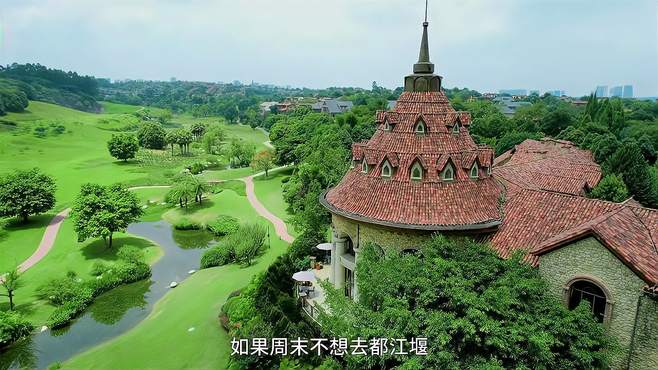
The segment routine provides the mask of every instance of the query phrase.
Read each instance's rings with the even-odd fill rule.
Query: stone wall
[[[658,369],[658,300],[645,295],[640,298],[637,319],[635,326],[635,334],[633,340],[633,347],[629,369]]]
[[[340,237],[348,235],[356,248],[358,242],[362,245],[369,243],[375,243],[383,247],[394,248],[401,250],[408,249],[418,249],[432,234],[432,232],[424,231],[397,229],[364,223],[345,218],[339,215],[332,214],[332,223]]]
[[[629,353],[633,336],[635,320],[638,304],[638,298],[641,294],[642,287],[647,284],[641,279],[595,238],[590,237],[573,243],[548,253],[540,257],[539,264],[539,272],[548,283],[550,291],[557,297],[564,301],[566,288],[570,281],[577,277],[588,277],[595,281],[598,281],[609,294],[607,298],[611,303],[611,310],[610,317],[606,324],[608,331],[617,338],[622,348],[622,353],[615,367],[623,368],[627,366]]]

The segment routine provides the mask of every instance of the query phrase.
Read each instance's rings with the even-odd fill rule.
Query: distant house
[[[528,102],[518,101],[514,101],[514,98],[510,96],[499,96],[495,98],[494,97],[493,101],[498,107],[501,112],[505,115],[509,117],[513,116],[516,112],[518,108],[525,106],[532,105]]]
[[[279,102],[274,102],[270,101],[272,102],[264,102],[260,104],[260,111],[261,115],[265,115],[271,112],[271,109],[272,107],[277,105],[278,103]]]
[[[310,107],[316,112],[321,112],[330,114],[334,115],[346,112],[352,109],[353,105],[352,101],[344,101],[333,99],[324,99],[314,104]]]

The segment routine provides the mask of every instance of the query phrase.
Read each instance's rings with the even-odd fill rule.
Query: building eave
[[[319,199],[320,204],[330,212],[355,221],[393,228],[410,230],[427,231],[481,231],[489,229],[494,230],[503,222],[500,220],[494,220],[482,223],[472,224],[448,225],[431,225],[409,224],[380,220],[371,218],[354,213],[345,211],[336,207],[327,201],[326,194],[332,189],[329,189],[320,194]]]

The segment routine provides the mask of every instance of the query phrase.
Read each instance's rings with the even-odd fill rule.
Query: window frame
[[[391,131],[392,129],[392,127],[389,122],[388,119],[385,119],[383,127],[384,132],[385,131]]]
[[[479,167],[477,163],[478,162],[474,162],[469,172],[469,176],[471,179],[475,179],[479,178]],[[473,173],[474,169],[475,171],[475,176]]]
[[[607,327],[610,323],[611,318],[614,305],[613,297],[610,291],[607,287],[603,282],[596,278],[591,276],[585,275],[579,275],[570,279],[563,287],[563,304],[568,308],[570,304],[570,293],[573,285],[579,282],[584,281],[592,284],[596,286],[603,291],[606,300],[605,303],[605,308],[603,316],[603,325]]]
[[[452,130],[452,134],[459,134],[460,132],[460,127],[459,122],[456,122],[453,126]]]
[[[424,176],[424,170],[421,164],[417,161],[412,165],[410,173],[410,179],[413,181],[422,181]],[[420,176],[418,177],[414,177],[414,172],[417,168],[420,172]]]
[[[454,165],[453,167],[451,163],[447,163],[443,170],[441,175],[441,179],[444,181],[454,181],[455,179],[455,170]],[[451,176],[450,178],[447,178],[446,174],[448,173],[448,170],[450,170]]]
[[[414,128],[414,133],[419,135],[423,135],[427,133],[427,126],[423,119],[419,119],[416,123],[416,124]],[[422,130],[419,131],[419,127],[422,127]]]
[[[389,178],[392,177],[393,172],[392,167],[388,161],[389,160],[385,160],[383,164],[382,163],[381,176],[385,178]],[[384,174],[384,170],[387,169],[388,169],[388,175]]]
[[[366,173],[367,174],[369,169],[368,166],[367,161],[366,163],[365,157],[362,161],[361,170],[362,173]]]

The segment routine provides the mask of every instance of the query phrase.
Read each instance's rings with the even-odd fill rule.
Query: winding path
[[[19,272],[23,272],[27,270],[43,259],[49,252],[53,246],[61,225],[72,209],[68,208],[55,215],[51,220],[47,226],[41,241],[36,250],[30,257],[21,263],[18,267]],[[257,176],[261,176],[263,172],[238,179],[246,183],[246,195],[251,205],[257,213],[268,220],[274,225],[276,234],[284,241],[291,243],[295,239],[288,232],[285,222],[270,212],[256,197],[253,178]],[[153,185],[151,186],[138,186],[129,188],[129,190],[136,190],[152,188],[167,188],[171,186],[167,185]],[[4,277],[0,276],[0,283]],[[271,170],[274,171],[279,168]]]

